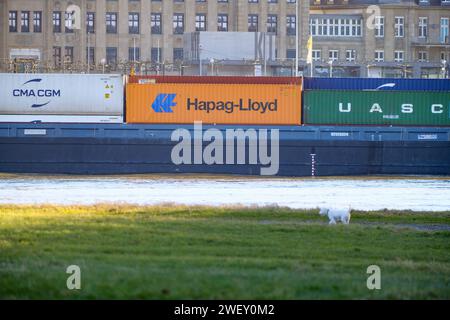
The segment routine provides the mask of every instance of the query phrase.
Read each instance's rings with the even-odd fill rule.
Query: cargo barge
[[[0,171],[6,172],[89,174],[172,173],[207,173],[260,175],[261,166],[248,164],[217,165],[197,164],[186,164],[176,165],[172,162],[171,153],[176,142],[171,141],[172,132],[181,127],[193,132],[193,125],[101,124],[0,124]],[[280,129],[279,152],[279,168],[278,175],[285,176],[367,175],[372,174],[403,174],[450,175],[450,128],[428,128],[406,127],[400,128],[378,127],[295,126],[273,127],[255,127],[250,128]],[[233,126],[203,126],[204,130],[214,128],[223,131]]]
[[[293,176],[374,175],[385,174],[450,175],[450,81],[425,82],[427,91],[413,101],[404,101],[400,98],[386,99],[387,91],[395,91],[394,96],[416,96],[420,87],[413,87],[402,79],[378,79],[336,80],[334,88],[329,79],[304,79],[303,86],[300,78],[280,78],[192,77],[131,77],[123,81],[119,76],[96,75],[82,83],[69,86],[71,95],[58,106],[55,87],[44,85],[44,80],[26,83],[34,79],[46,79],[41,75],[27,75],[15,85],[5,86],[21,95],[19,104],[0,102],[0,172],[88,174],[177,173],[193,173],[259,175],[269,164],[252,160],[251,149],[252,142],[259,157],[264,146],[270,154],[274,140],[269,139],[266,146],[254,141],[260,132],[272,133],[276,131],[279,138],[275,141],[278,149],[276,176]],[[215,111],[197,110],[197,116],[192,117],[182,99],[176,100],[174,95],[178,94],[187,100],[191,94],[211,102],[218,89],[229,83],[237,85],[226,94],[229,101],[255,101],[261,88],[270,93],[262,103],[269,108],[276,102],[277,108],[284,108],[278,116],[268,117],[262,112],[239,116],[223,109],[217,109],[218,102],[214,100]],[[330,97],[320,102],[325,97],[342,94],[346,90],[354,92],[343,97],[355,107],[370,100],[359,96],[366,91],[371,95],[381,94],[389,109],[383,113],[345,112],[341,115],[332,113],[339,107]],[[249,135],[243,139],[244,157],[239,160],[239,137],[214,150],[216,160],[213,164],[202,156],[214,139],[205,138],[209,132],[226,138],[228,130],[254,131],[255,135]],[[192,148],[187,156],[189,160],[182,163],[174,162],[174,150],[179,143],[173,133],[180,130],[194,139]],[[71,97],[82,94],[83,86],[98,86],[98,82],[102,84],[96,95],[97,102],[85,103],[81,108],[70,101]],[[203,85],[208,80],[208,93],[200,89],[182,91],[176,86],[195,88],[194,84]],[[51,91],[30,99],[31,90],[37,93],[40,87]],[[203,120],[200,135],[193,124],[192,120]],[[242,90],[250,83],[260,89]],[[10,114],[14,108],[23,110],[20,115]],[[174,114],[182,108],[186,108],[183,114]],[[231,161],[227,161],[231,149],[233,155]],[[311,93],[316,95],[313,100],[307,96]],[[45,107],[32,107],[48,102]],[[172,124],[168,117],[177,117]],[[74,123],[59,119],[73,119]],[[130,94],[130,90],[143,91]],[[64,86],[59,96],[64,96]],[[314,107],[314,99],[320,103]],[[283,107],[287,103],[292,110]],[[129,98],[134,100],[128,105]]]

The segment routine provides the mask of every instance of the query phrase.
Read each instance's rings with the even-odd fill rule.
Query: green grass
[[[293,210],[282,208],[220,208],[171,206],[151,207],[113,206],[100,205],[79,207],[27,206],[0,206],[0,298],[15,299],[29,298],[62,299],[122,298],[143,299],[343,299],[450,299],[450,212],[353,212],[351,225],[328,226],[326,218],[318,216],[317,211]],[[81,266],[82,290],[69,291],[66,287],[66,267],[73,264]],[[381,290],[368,290],[366,268],[373,263],[381,267]]]

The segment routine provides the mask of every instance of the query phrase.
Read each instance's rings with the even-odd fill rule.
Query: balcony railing
[[[428,37],[430,36],[424,37],[420,37],[416,36],[411,38],[411,43],[412,45],[421,46],[450,46],[450,36],[446,36],[443,40],[439,37]]]

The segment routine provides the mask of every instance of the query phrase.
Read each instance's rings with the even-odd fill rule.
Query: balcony
[[[411,38],[411,45],[417,47],[439,47],[450,48],[450,37],[448,36],[447,36],[441,41],[440,37],[417,37],[417,36]]]

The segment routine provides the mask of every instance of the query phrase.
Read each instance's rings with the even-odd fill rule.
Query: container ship
[[[450,80],[438,79],[247,77],[128,76],[105,74],[0,74],[0,172],[62,174],[198,173],[219,174],[299,176],[387,175],[450,175]]]

